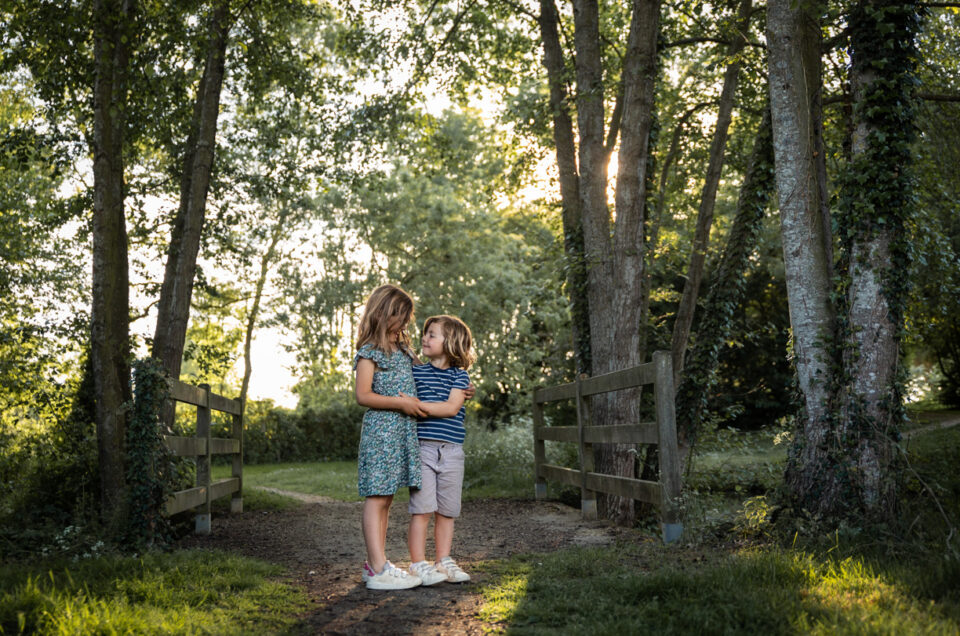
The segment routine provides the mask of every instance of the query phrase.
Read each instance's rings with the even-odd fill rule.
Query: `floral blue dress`
[[[401,487],[421,488],[421,475],[420,452],[415,419],[397,411],[370,409],[364,414],[358,457],[358,486],[360,496],[392,495]],[[416,397],[416,387],[412,372],[412,356],[401,349],[389,354],[368,343],[359,349],[354,360],[354,370],[361,358],[371,359],[376,365],[372,386],[373,392],[386,396],[398,396],[400,392]]]

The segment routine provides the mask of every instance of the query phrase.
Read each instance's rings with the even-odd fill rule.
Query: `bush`
[[[468,420],[466,424],[464,491],[470,490],[474,496],[504,496],[529,497],[533,495],[534,456],[533,451],[533,427],[531,418],[517,418],[514,424],[500,426],[494,430],[482,424]],[[576,447],[571,444],[546,443],[547,463],[563,466],[574,466],[576,461]]]
[[[300,412],[273,406],[271,402],[252,403],[248,404],[244,436],[244,462],[250,464],[313,461],[349,460],[356,459],[364,408],[353,403],[345,402]],[[225,421],[215,424],[216,436],[229,436],[229,423]]]

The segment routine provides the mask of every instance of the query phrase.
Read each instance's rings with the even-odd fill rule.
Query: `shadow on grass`
[[[562,633],[593,634],[630,633],[684,634],[905,633],[957,634],[959,609],[955,600],[942,605],[912,594],[908,587],[876,571],[860,559],[819,558],[810,554],[769,548],[717,557],[681,556],[680,551],[662,548],[643,550],[622,546],[615,548],[574,550],[485,564],[493,581],[482,588],[486,603],[481,614],[493,627],[517,634]]]

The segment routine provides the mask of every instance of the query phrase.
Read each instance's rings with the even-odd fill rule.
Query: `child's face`
[[[409,322],[408,318],[404,316],[399,316],[391,319],[388,325],[387,332],[391,342],[398,343],[401,341],[401,337]]]
[[[433,322],[422,336],[421,342],[423,355],[430,359],[437,359],[445,356],[444,349],[445,338],[443,332],[440,322]]]

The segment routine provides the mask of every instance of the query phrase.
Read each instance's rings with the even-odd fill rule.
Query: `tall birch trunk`
[[[824,233],[828,231],[823,221],[816,163],[816,125],[813,118],[820,85],[820,31],[816,8],[809,3],[796,4],[793,0],[772,0],[768,6],[767,27],[771,106],[777,186],[781,219],[781,230],[792,335],[793,356],[800,396],[800,407],[786,477],[788,487],[796,493],[814,493],[819,486],[824,497],[838,497],[835,468],[827,458],[832,442],[828,416],[833,382],[832,353],[828,345],[836,330],[836,316],[831,296],[830,263],[833,255],[826,252]]]
[[[93,7],[94,49],[94,75],[93,98],[94,127],[92,141],[94,183],[91,336],[91,360],[94,383],[95,416],[98,442],[102,517],[106,522],[119,523],[124,514],[125,468],[124,456],[126,427],[125,405],[131,398],[129,323],[129,285],[124,203],[125,188],[124,177],[123,140],[134,5],[132,0],[95,0]]]
[[[158,307],[158,316],[153,345],[153,356],[159,359],[172,378],[179,378],[181,368],[197,261],[214,158],[221,92],[225,70],[225,55],[230,25],[229,0],[217,0],[212,12],[204,70],[198,87],[190,133],[183,158],[179,209],[173,223],[165,270]],[[168,427],[173,421],[173,412],[171,407],[163,415],[163,421]]]

